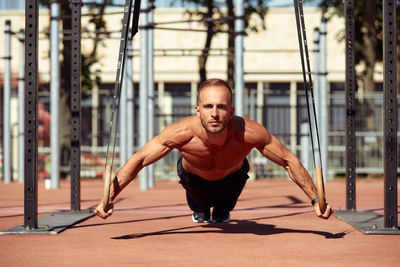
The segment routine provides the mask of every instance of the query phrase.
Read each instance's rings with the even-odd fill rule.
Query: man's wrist
[[[315,198],[312,200],[311,201],[312,206],[314,206],[316,202],[317,203],[319,200],[317,196],[316,198]],[[326,200],[324,197],[324,201],[326,204]]]

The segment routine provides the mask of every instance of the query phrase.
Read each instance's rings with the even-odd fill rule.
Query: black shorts
[[[209,211],[211,207],[214,207],[213,214],[225,214],[233,209],[245,185],[248,178],[249,164],[246,158],[244,159],[242,168],[227,176],[220,180],[214,181],[209,181],[204,179],[197,175],[187,172],[182,166],[182,158],[181,156],[177,163],[177,171],[181,185],[185,188],[188,204],[191,210],[199,212],[204,212]]]

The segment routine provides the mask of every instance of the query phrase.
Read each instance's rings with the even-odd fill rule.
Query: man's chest
[[[200,141],[196,141],[190,142],[184,146],[179,149],[181,153],[188,162],[192,165],[198,167],[202,169],[215,169],[213,168],[222,169],[228,169],[234,166],[243,161],[243,160],[247,155],[250,152],[251,148],[235,140],[230,140],[221,146],[208,146]]]

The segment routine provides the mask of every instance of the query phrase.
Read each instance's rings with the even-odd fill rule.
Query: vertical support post
[[[122,87],[120,93],[119,114],[120,118],[119,120],[120,122],[118,126],[119,126],[119,137],[120,163],[120,168],[124,165],[127,160],[127,115],[128,117],[127,110],[127,90],[129,81],[128,80],[128,72],[127,68],[124,68],[123,79]]]
[[[290,82],[290,148],[292,152],[296,154],[297,142],[297,85],[295,81]]]
[[[52,2],[50,8],[51,15],[50,32],[50,77],[51,75],[50,84],[50,94],[51,98],[50,107],[51,121],[50,128],[51,136],[50,134],[51,154],[51,187],[54,189],[59,188],[59,177],[60,155],[60,149],[59,118],[60,96],[60,75],[59,52],[59,25],[60,7],[58,2]]]
[[[319,69],[321,73],[320,74],[319,88],[320,92],[320,102],[319,106],[320,110],[320,119],[319,123],[321,131],[321,150],[322,166],[324,181],[327,181],[328,167],[328,119],[328,106],[327,73],[327,65],[326,60],[327,56],[327,52],[326,34],[327,36],[326,27],[326,19],[324,16],[321,21],[320,36],[320,55],[319,57],[320,61],[320,65]]]
[[[313,81],[314,95],[317,100],[316,105],[316,109],[318,118],[318,122],[320,122],[319,112],[320,110],[320,97],[319,99],[320,91],[320,72],[321,74],[320,67],[320,31],[318,27],[314,28],[314,50],[313,48],[314,56],[314,76]]]
[[[301,122],[300,127],[300,143],[301,151],[300,156],[302,164],[303,164],[307,171],[311,172],[311,170],[310,165],[311,167],[310,158],[310,150],[309,125],[307,121],[305,122]]]
[[[384,179],[385,183],[384,200],[384,224],[385,228],[397,229],[398,225],[397,202],[398,202],[397,195],[397,127],[397,87],[396,89],[397,80],[396,73],[397,75],[396,61],[397,57],[396,48],[396,40],[397,36],[396,31],[396,0],[383,0],[384,24],[384,96]]]
[[[154,135],[154,86],[154,37],[153,23],[154,19],[154,0],[149,0],[148,25],[149,25],[148,30],[148,67],[147,73],[148,83],[148,140],[152,139]],[[149,188],[154,187],[154,165],[150,165],[148,168],[148,184]]]
[[[140,72],[139,97],[140,101],[139,106],[139,147],[143,147],[147,143],[148,133],[148,128],[147,124],[148,120],[148,92],[147,94],[148,87],[148,68],[147,64],[148,60],[148,32],[147,28],[148,24],[148,0],[142,0],[142,6],[143,12],[140,19],[141,24],[140,39],[141,42],[140,47]],[[139,174],[140,188],[142,190],[148,190],[148,168],[146,167],[141,170]]]
[[[24,156],[24,130],[25,94],[25,86],[24,88],[25,76],[25,55],[24,51],[25,35],[24,30],[21,29],[18,34],[18,38],[20,43],[19,62],[18,86],[18,158],[19,156],[18,165],[18,181],[23,184],[24,180],[24,170],[25,166],[24,161],[25,163]]]
[[[99,119],[99,90],[98,86],[93,83],[92,90],[92,110],[91,114],[92,130],[92,136],[91,140],[92,144],[92,152],[93,154],[97,153],[99,132],[98,117]]]
[[[250,119],[255,121],[256,119],[256,96],[257,98],[256,92],[257,94],[256,90],[250,89],[248,89],[249,93],[248,103],[249,109],[248,115]]]
[[[72,0],[71,5],[72,19],[71,58],[71,211],[80,211],[80,171],[81,167],[80,160],[81,130],[81,62],[81,0]]]
[[[321,157],[321,161],[320,163],[323,171],[325,171],[325,166],[322,161],[322,135],[323,129],[321,122],[322,122],[322,116],[321,112],[322,108],[321,98],[322,96],[321,79],[321,63],[322,57],[320,47],[320,31],[317,27],[314,31],[314,43],[315,47],[314,52],[315,59],[314,57],[315,72],[312,86],[313,86],[314,90],[313,90],[315,102],[315,110],[317,125],[319,125],[319,143],[317,138],[313,136],[315,126],[314,122],[309,122],[312,124],[313,130],[311,134],[311,138],[315,138],[313,140],[314,144],[318,144],[316,148],[317,152],[314,152],[314,158],[318,159],[317,155],[321,152],[320,157]],[[309,101],[312,102],[313,100],[309,98]],[[323,175],[323,176],[325,180],[325,176]],[[310,144],[313,145],[313,143]]]
[[[194,108],[197,104],[197,91],[198,87],[197,82],[193,81],[191,83],[191,100],[192,114],[195,114],[195,110]]]
[[[263,124],[263,115],[264,97],[264,85],[263,81],[258,81],[257,84],[257,121],[259,124]]]
[[[128,39],[127,47],[127,51],[126,72],[127,74],[125,82],[127,91],[127,130],[126,128],[127,136],[127,148],[126,153],[128,158],[133,154],[134,140],[134,126],[135,112],[134,105],[135,101],[134,96],[133,70],[133,43],[132,39]]]
[[[12,179],[11,166],[11,134],[10,111],[11,87],[11,21],[6,19],[5,26],[5,58],[4,77],[3,100],[3,175],[4,183],[10,183]]]
[[[244,95],[244,80],[243,75],[244,77],[243,60],[243,46],[244,24],[244,7],[243,0],[235,0],[235,22],[234,26],[235,36],[235,110],[236,115],[240,116],[244,116],[244,109],[243,105]]]
[[[355,114],[355,93],[356,89],[355,70],[355,51],[354,40],[355,30],[354,7],[354,0],[345,0],[345,14],[346,34],[345,41],[346,49],[346,78],[345,89],[346,97],[345,101],[346,117],[346,210],[356,210],[356,157]]]
[[[25,36],[26,40],[25,45],[25,110],[25,168],[24,175],[25,179],[24,188],[24,228],[29,230],[38,228],[38,193],[37,170],[37,154],[38,148],[37,144],[38,116],[38,18],[39,16],[38,11],[39,5],[38,0],[25,0]]]

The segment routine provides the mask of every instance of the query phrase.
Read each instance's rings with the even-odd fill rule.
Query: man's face
[[[232,106],[231,99],[229,91],[226,87],[222,86],[212,86],[204,88],[200,91],[198,101],[198,106],[196,106],[196,112],[200,119],[203,126],[207,132],[215,134],[219,133],[224,130],[227,125],[232,117],[234,112],[234,108]]]

